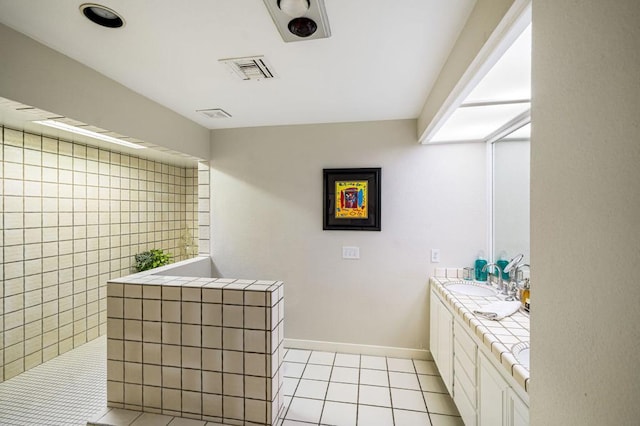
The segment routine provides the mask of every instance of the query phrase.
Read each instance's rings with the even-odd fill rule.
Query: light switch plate
[[[351,247],[343,246],[342,249],[342,258],[345,259],[354,260],[358,260],[360,257],[359,251],[359,247]]]
[[[431,249],[431,262],[434,263],[439,263],[440,261],[440,249]]]

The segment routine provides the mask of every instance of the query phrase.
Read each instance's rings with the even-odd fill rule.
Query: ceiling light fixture
[[[80,6],[80,10],[86,18],[99,25],[109,28],[118,28],[124,26],[124,21],[118,13],[111,9],[101,5],[92,3],[85,3]]]
[[[136,149],[144,149],[145,147],[137,144],[95,132],[58,121],[52,120],[38,120],[32,122],[42,125],[73,133],[104,141],[107,142]]]
[[[263,0],[277,28],[285,42],[298,41],[314,39],[328,38],[331,34],[324,4],[324,0]]]
[[[281,11],[294,18],[300,17],[304,15],[309,10],[310,6],[310,0],[278,0],[277,4]]]

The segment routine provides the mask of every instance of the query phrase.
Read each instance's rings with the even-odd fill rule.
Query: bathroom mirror
[[[530,124],[528,124],[499,140],[492,143],[492,196],[493,259],[498,260],[500,256],[509,259],[519,253],[524,254],[524,263],[530,263],[530,208],[530,140],[529,135]]]

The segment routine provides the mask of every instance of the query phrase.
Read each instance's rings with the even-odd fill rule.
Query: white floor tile
[[[293,397],[301,397],[317,399],[324,400],[326,395],[327,390],[328,382],[324,381],[311,380],[301,379],[296,391]]]
[[[413,363],[411,359],[391,358],[387,358],[387,362],[389,371],[404,372],[415,373],[414,367]]]
[[[310,357],[308,362],[312,364],[333,365],[334,359],[336,354],[332,352],[325,352],[313,351]]]
[[[359,380],[359,368],[339,367],[334,366],[332,372],[331,376],[330,381],[334,382],[338,382],[351,383],[357,384]]]
[[[392,411],[390,408],[377,407],[362,405],[358,405],[358,426],[394,426]]]
[[[464,426],[464,422],[462,421],[461,417],[446,416],[447,415],[430,414],[431,421],[433,426]]]
[[[323,424],[339,426],[356,426],[356,418],[357,406],[356,404],[342,403],[327,401],[325,403],[321,419],[321,423]]]
[[[352,403],[357,403],[358,399],[358,385],[354,384],[341,383],[331,382],[329,385],[326,399],[329,401],[345,402]]]
[[[302,377],[302,374],[306,365],[307,364],[300,363],[286,362],[286,360],[283,364],[283,373],[284,377],[294,377],[298,378]]]
[[[285,355],[284,358],[285,361],[304,363],[306,363],[311,355],[311,351],[305,350],[293,349],[289,349]]]
[[[171,416],[149,413],[142,413],[130,426],[165,426],[169,424],[174,418]]]
[[[336,354],[336,357],[334,363],[335,366],[347,367],[351,367],[360,368],[360,356],[351,354]]]
[[[431,361],[418,360],[414,360],[415,367],[418,374],[439,375],[435,362]]]
[[[361,368],[381,370],[387,370],[387,365],[385,357],[376,356],[372,356],[362,355],[361,358]]]
[[[443,394],[427,392],[423,392],[426,402],[428,411],[432,413],[450,415],[455,416],[459,416],[459,413],[452,398],[447,394]]]
[[[394,408],[412,410],[424,412],[427,411],[422,392],[415,390],[408,390],[391,388],[391,393],[392,403]]]
[[[304,379],[308,379],[323,380],[328,381],[330,377],[332,367],[325,365],[317,365],[307,364],[302,377]]]
[[[386,370],[378,370],[364,369],[364,368],[360,370],[360,384],[370,385],[385,386],[389,386],[389,381],[388,374]]]
[[[394,388],[398,388],[416,390],[420,390],[420,387],[417,376],[416,374],[395,372],[390,371],[389,376],[390,386]]]
[[[108,424],[114,426],[127,426],[129,425],[142,414],[141,412],[121,409],[112,409],[104,416],[98,422]]]
[[[429,416],[426,412],[422,413],[422,412],[409,411],[396,409],[394,407],[393,414],[394,414],[395,426],[430,426],[431,424]]]
[[[358,400],[359,404],[363,404],[387,407],[391,407],[390,393],[389,388],[385,387],[372,386],[364,385],[359,385],[359,395]]]
[[[323,401],[310,399],[298,398],[293,397],[285,417],[285,420],[293,420],[304,421],[314,423],[319,423],[323,405]]]
[[[213,423],[199,420],[182,418],[174,418],[169,424],[169,426],[212,426],[215,424]]]
[[[283,382],[283,389],[284,395],[293,396],[300,379],[287,377],[284,377]]]
[[[422,391],[432,392],[439,393],[447,393],[446,388],[442,380],[439,376],[423,375],[418,375],[418,377]]]

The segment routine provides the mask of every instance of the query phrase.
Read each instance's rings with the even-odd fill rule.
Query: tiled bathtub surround
[[[225,423],[273,425],[283,404],[282,385],[283,334],[283,282],[161,276],[141,273],[108,283],[107,397],[108,406]]]
[[[198,241],[198,173],[196,168],[182,168],[98,148],[0,127],[0,176],[2,180],[0,187],[0,278],[3,284],[0,288],[0,381],[5,380],[105,333],[106,327],[106,280],[130,274],[134,254],[150,248],[161,248],[169,251],[180,260],[180,237],[186,226]]]
[[[473,310],[499,300],[496,296],[490,297],[467,296],[453,293],[446,289],[446,284],[452,280],[447,278],[430,278],[430,285],[451,308],[454,313],[465,323],[489,351],[524,390],[528,392],[530,374],[528,369],[517,361],[511,350],[515,344],[530,341],[530,327],[529,316],[521,311],[517,312],[509,317],[499,321],[484,319],[473,314]]]

